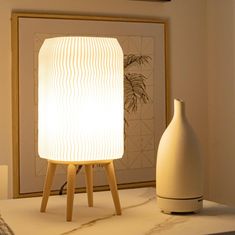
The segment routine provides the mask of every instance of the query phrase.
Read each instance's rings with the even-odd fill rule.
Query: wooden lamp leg
[[[46,210],[48,199],[50,194],[51,188],[52,183],[56,168],[56,164],[48,161],[47,172],[45,181],[44,185],[43,194],[41,205],[41,209],[40,210],[41,212],[45,212]]]
[[[117,186],[115,173],[113,163],[113,161],[109,162],[111,163],[105,164],[105,168],[109,184],[113,199],[117,215],[121,215],[121,209],[119,197],[118,192]]]
[[[88,200],[88,205],[89,207],[93,207],[93,171],[92,166],[90,163],[89,165],[85,165],[86,179],[86,189]]]
[[[75,187],[76,168],[77,167],[73,164],[69,164],[67,170],[67,218],[66,216],[67,221],[71,221],[72,220],[73,206],[74,195]]]

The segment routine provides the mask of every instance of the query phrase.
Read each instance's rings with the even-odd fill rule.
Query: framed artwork
[[[46,171],[47,161],[38,157],[37,146],[37,81],[38,53],[43,41],[47,38],[62,36],[88,36],[111,37],[117,38],[124,52],[125,133],[125,152],[123,158],[114,162],[119,188],[139,187],[155,185],[155,172],[156,156],[159,140],[166,126],[168,109],[168,102],[167,55],[167,24],[165,20],[123,18],[49,14],[29,13],[17,13],[12,13],[12,47],[13,53],[12,57],[13,131],[14,197],[22,197],[39,195],[42,191]],[[108,188],[104,171],[100,166],[94,166],[94,180],[95,190],[103,190]],[[66,180],[66,170],[62,167],[57,169],[52,191],[56,193]],[[85,180],[83,170],[77,175],[77,191],[85,191]]]

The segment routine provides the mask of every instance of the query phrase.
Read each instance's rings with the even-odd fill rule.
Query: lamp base
[[[92,169],[94,164],[99,164],[104,166],[112,195],[115,208],[117,215],[121,215],[121,209],[116,180],[113,162],[112,160],[99,161],[89,162],[91,161],[83,162],[68,162],[54,161],[48,160],[48,164],[46,177],[44,187],[40,211],[45,212],[46,210],[48,199],[50,195],[51,187],[57,164],[63,164],[67,165],[67,207],[66,220],[71,222],[72,218],[73,208],[73,204],[75,188],[76,165],[85,165],[86,179],[86,187],[88,198],[88,204],[91,208],[93,205],[93,176]]]
[[[167,214],[178,213],[183,213],[198,212],[202,209],[203,205],[203,197],[191,198],[179,198],[177,199],[165,198],[158,196],[157,197],[157,203],[162,212]]]

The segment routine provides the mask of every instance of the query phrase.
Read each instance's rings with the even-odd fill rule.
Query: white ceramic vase
[[[185,105],[183,101],[176,99],[174,101],[174,115],[172,120],[162,136],[159,144],[157,156],[156,179],[156,187],[158,205],[162,211],[166,213],[179,212],[194,212],[198,211],[202,208],[203,194],[203,174],[201,157],[199,149],[199,145],[196,136],[185,115]]]

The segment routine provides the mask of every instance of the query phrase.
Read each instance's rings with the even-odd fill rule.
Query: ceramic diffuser
[[[174,101],[174,115],[172,120],[162,136],[159,145],[157,156],[156,178],[157,190],[157,203],[161,210],[166,213],[179,212],[194,212],[198,211],[202,208],[203,200],[203,188],[202,165],[198,142],[194,132],[187,119],[185,113],[185,105],[183,101],[176,99]]]

